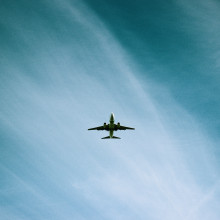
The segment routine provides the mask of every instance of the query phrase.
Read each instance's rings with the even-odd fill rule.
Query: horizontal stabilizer
[[[112,139],[120,139],[120,137],[113,136]],[[106,136],[108,137],[104,137],[101,139],[110,139],[110,136]]]
[[[120,137],[113,136],[112,138],[116,139],[120,139]]]
[[[111,137],[109,136],[105,137],[101,138],[103,139],[109,139]]]

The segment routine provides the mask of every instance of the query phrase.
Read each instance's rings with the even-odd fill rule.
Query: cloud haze
[[[156,80],[152,75],[156,70],[163,71],[168,75],[170,66],[165,67],[162,59],[156,59],[150,46],[146,45],[147,55],[152,62],[144,69],[129,47],[125,46],[110,24],[86,2],[65,0],[67,1],[40,2],[22,1],[12,6],[12,2],[3,2],[0,24],[3,31],[1,38],[0,96],[1,102],[0,110],[1,134],[0,144],[1,148],[0,165],[1,178],[0,183],[0,218],[5,219],[166,219],[186,219],[190,220],[203,219],[219,220],[219,182],[218,139],[213,132],[207,133],[209,126],[198,118],[186,103],[179,103],[173,92],[177,90],[178,85],[174,89],[172,83]],[[107,136],[105,132],[88,132],[87,128],[101,125],[109,120],[110,112],[115,112],[116,121],[124,125],[135,127],[135,131],[117,132],[122,140],[100,140],[101,137]],[[137,33],[137,45],[143,41]],[[184,83],[190,82],[190,77],[186,77]],[[185,10],[185,6],[179,6]]]

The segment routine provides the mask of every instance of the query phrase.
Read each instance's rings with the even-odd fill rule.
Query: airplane
[[[120,137],[113,136],[114,131],[120,130],[124,130],[128,129],[131,130],[135,130],[135,128],[125,127],[126,126],[121,126],[119,122],[116,124],[114,124],[114,113],[111,113],[110,117],[109,124],[104,123],[103,126],[101,126],[93,128],[87,129],[90,130],[104,130],[109,131],[109,136],[101,138],[104,139],[120,139]]]

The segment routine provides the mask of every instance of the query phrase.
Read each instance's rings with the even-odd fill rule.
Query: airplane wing
[[[120,126],[120,127],[116,129],[121,130],[128,130],[126,129],[131,130],[135,130],[135,128],[132,128],[124,126]]]
[[[90,130],[105,130],[104,126],[100,126],[98,127],[87,129]]]

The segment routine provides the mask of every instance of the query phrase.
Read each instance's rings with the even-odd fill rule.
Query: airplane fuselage
[[[112,138],[114,133],[114,115],[115,114],[111,113],[109,123],[109,134],[110,138]]]

